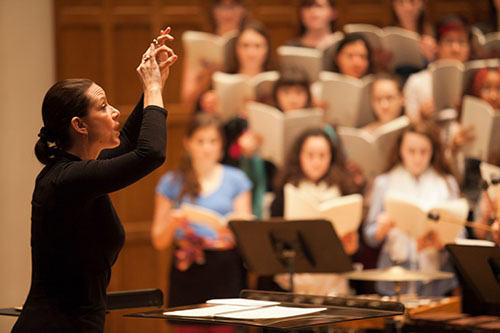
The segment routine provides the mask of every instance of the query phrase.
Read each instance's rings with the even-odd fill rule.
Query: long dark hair
[[[425,33],[425,26],[427,21],[425,15],[425,9],[424,8],[417,19],[417,32],[421,35]],[[392,25],[396,26],[400,26],[402,24],[401,23],[394,9],[394,8],[393,4],[394,0],[390,0],[392,1],[391,7],[392,17]]]
[[[360,41],[363,43],[367,50],[367,56],[369,64],[365,75],[373,72],[373,66],[372,51],[370,46],[367,40],[362,34],[358,33],[349,33],[340,41],[335,52],[333,60],[333,66],[334,72],[341,73],[338,65],[336,59],[338,55],[347,45]]]
[[[497,31],[498,27],[498,16],[497,14],[500,10],[500,8],[496,8],[496,6],[494,0],[489,0],[489,17],[487,23],[490,27],[492,33],[493,32]]]
[[[195,199],[201,192],[201,187],[191,161],[189,154],[185,152],[178,171],[176,174],[176,179],[182,182],[180,193],[179,191],[178,201],[181,202],[183,197],[187,194],[191,199]],[[212,114],[201,112],[203,113],[196,113],[186,128],[185,138],[191,138],[197,130],[204,128],[213,126],[216,127],[221,137],[221,159],[222,157],[222,149],[224,142],[223,124],[219,117]]]
[[[42,117],[44,126],[40,129],[39,138],[35,146],[35,154],[38,160],[44,164],[49,164],[57,150],[66,150],[72,145],[70,134],[70,122],[73,117],[83,117],[87,115],[90,103],[90,99],[86,93],[89,88],[94,82],[87,79],[66,79],[55,84],[49,89],[44,98],[42,105]]]
[[[307,139],[311,137],[323,137],[328,143],[331,154],[330,166],[328,170],[317,182],[325,181],[328,186],[338,185],[343,195],[351,194],[357,192],[357,187],[354,183],[351,175],[347,169],[344,156],[340,148],[333,144],[331,137],[321,128],[312,128],[303,132],[294,143],[290,152],[287,158],[287,163],[284,171],[278,179],[276,184],[278,189],[281,189],[286,183],[290,183],[298,187],[301,180],[307,179],[300,165],[300,155],[304,144]]]
[[[456,177],[456,174],[449,162],[446,158],[440,134],[440,128],[435,124],[430,121],[418,121],[410,124],[401,134],[392,150],[391,154],[388,161],[388,165],[386,172],[390,171],[394,167],[402,162],[400,151],[402,142],[404,137],[407,133],[415,133],[424,136],[430,140],[432,147],[432,155],[430,164],[438,174],[444,177],[445,175],[450,174]]]
[[[231,43],[229,55],[227,72],[233,74],[239,72],[240,68],[240,64],[238,59],[236,50],[238,42],[242,35],[245,31],[250,30],[254,31],[263,36],[266,42],[267,48],[267,53],[266,58],[262,66],[262,72],[268,69],[270,57],[271,49],[270,38],[266,29],[264,25],[257,21],[249,21],[242,27],[234,41]]]
[[[310,83],[309,79],[307,75],[304,71],[294,67],[290,67],[292,68],[287,68],[280,71],[280,77],[276,82],[273,87],[272,94],[272,99],[275,106],[282,111],[280,106],[278,102],[277,95],[279,88],[284,87],[298,86],[302,87],[306,90],[307,94],[307,104],[305,108],[311,107],[312,103],[312,97],[310,89]]]
[[[212,26],[212,31],[216,33],[217,27],[215,19],[214,14],[214,12],[213,14],[215,8],[223,3],[223,0],[212,0],[211,2],[209,16],[210,22]],[[240,5],[246,9],[246,1],[244,0],[232,0],[230,1],[236,5]],[[238,28],[241,28],[245,23],[247,18],[246,14],[242,19]]]
[[[303,36],[306,32],[306,28],[303,23],[301,19],[301,10],[304,8],[308,8],[313,6],[316,2],[316,0],[301,0],[300,4],[299,5],[299,36]],[[337,8],[334,0],[327,0],[327,1],[332,8],[333,9]],[[330,28],[333,33],[335,30],[335,20],[331,20],[330,23]]]

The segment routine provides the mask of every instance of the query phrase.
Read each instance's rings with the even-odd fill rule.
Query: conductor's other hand
[[[169,74],[169,67],[177,60],[178,56],[169,48],[164,45],[164,40],[171,40],[174,38],[168,34],[170,32],[170,28],[165,29],[158,38],[163,42],[160,43],[157,38],[150,45],[142,57],[142,61],[136,69],[144,91],[158,90],[162,90],[165,82]]]
[[[164,44],[168,41],[173,41],[174,37],[170,35],[171,29],[169,26],[165,30],[161,30],[160,35],[156,37],[153,41],[156,60],[158,64],[161,73],[162,81],[163,85],[164,85],[169,75],[169,69],[172,64],[178,59],[178,57],[173,50]]]

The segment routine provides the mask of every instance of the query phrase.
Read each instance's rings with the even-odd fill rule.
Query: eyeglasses
[[[494,92],[498,95],[500,95],[500,86],[494,86],[486,85],[480,88],[480,93],[483,94],[488,94],[488,95],[493,93]]]
[[[440,43],[447,46],[454,46],[452,45],[457,44],[461,47],[469,47],[469,41],[465,39],[448,39],[444,38],[446,39],[441,39]]]

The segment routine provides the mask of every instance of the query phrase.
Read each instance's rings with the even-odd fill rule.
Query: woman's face
[[[368,51],[365,45],[362,41],[358,40],[348,44],[344,46],[340,52],[336,56],[336,60],[339,70],[340,74],[348,75],[356,78],[360,78],[365,75],[368,70],[369,66]]]
[[[331,22],[335,19],[336,13],[334,8],[332,8],[328,0],[316,0],[312,6],[308,7],[302,7],[300,10],[300,14],[302,23],[306,29],[311,31],[318,30],[331,29]]]
[[[479,97],[487,102],[495,109],[500,109],[500,74],[498,70],[491,70],[488,71],[482,84],[479,90]]]
[[[82,122],[87,128],[87,136],[89,144],[96,147],[99,152],[103,149],[108,149],[116,147],[120,144],[119,135],[120,136],[118,119],[120,115],[120,112],[108,103],[105,92],[101,87],[94,83],[89,88],[86,93],[90,101],[89,109],[87,115],[81,118]]]
[[[213,14],[216,26],[220,31],[226,32],[234,30],[238,30],[244,17],[245,17],[246,11],[242,5],[231,0],[225,0],[216,5],[213,9]]]
[[[196,164],[210,165],[217,164],[221,157],[222,153],[222,139],[216,126],[206,126],[198,129],[189,137],[185,138],[184,145],[186,150],[191,158],[193,163]]]
[[[243,31],[238,39],[236,47],[236,52],[239,63],[241,68],[258,68],[263,71],[265,61],[266,61],[268,51],[268,47],[266,39],[263,35],[254,30],[247,29]]]
[[[311,136],[306,139],[303,144],[300,153],[300,166],[305,176],[311,181],[316,182],[322,178],[327,172],[330,166],[331,158],[332,158],[329,143],[325,137],[319,136]]]
[[[290,86],[282,86],[277,89],[276,93],[276,97],[278,106],[283,112],[287,112],[293,110],[302,109],[307,107],[308,101],[308,93],[305,87],[301,85],[292,85]]]
[[[410,20],[413,22],[417,22],[420,15],[424,10],[425,5],[423,0],[393,0],[392,4],[393,4],[394,11],[399,21]]]
[[[371,99],[373,108],[377,118],[380,122],[385,123],[397,118],[401,113],[404,100],[402,95],[398,88],[397,83],[392,80],[384,79],[375,81],[372,87],[372,92]]]
[[[433,153],[432,142],[428,137],[414,132],[406,132],[403,137],[400,149],[400,154],[404,167],[415,177],[419,177],[429,167]]]

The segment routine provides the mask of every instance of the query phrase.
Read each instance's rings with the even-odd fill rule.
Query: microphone
[[[492,227],[487,225],[462,221],[454,217],[440,214],[438,212],[432,211],[430,212],[429,212],[427,216],[428,220],[429,220],[435,223],[443,222],[447,223],[451,223],[459,225],[466,227],[469,227],[479,229],[490,232],[492,232]]]

